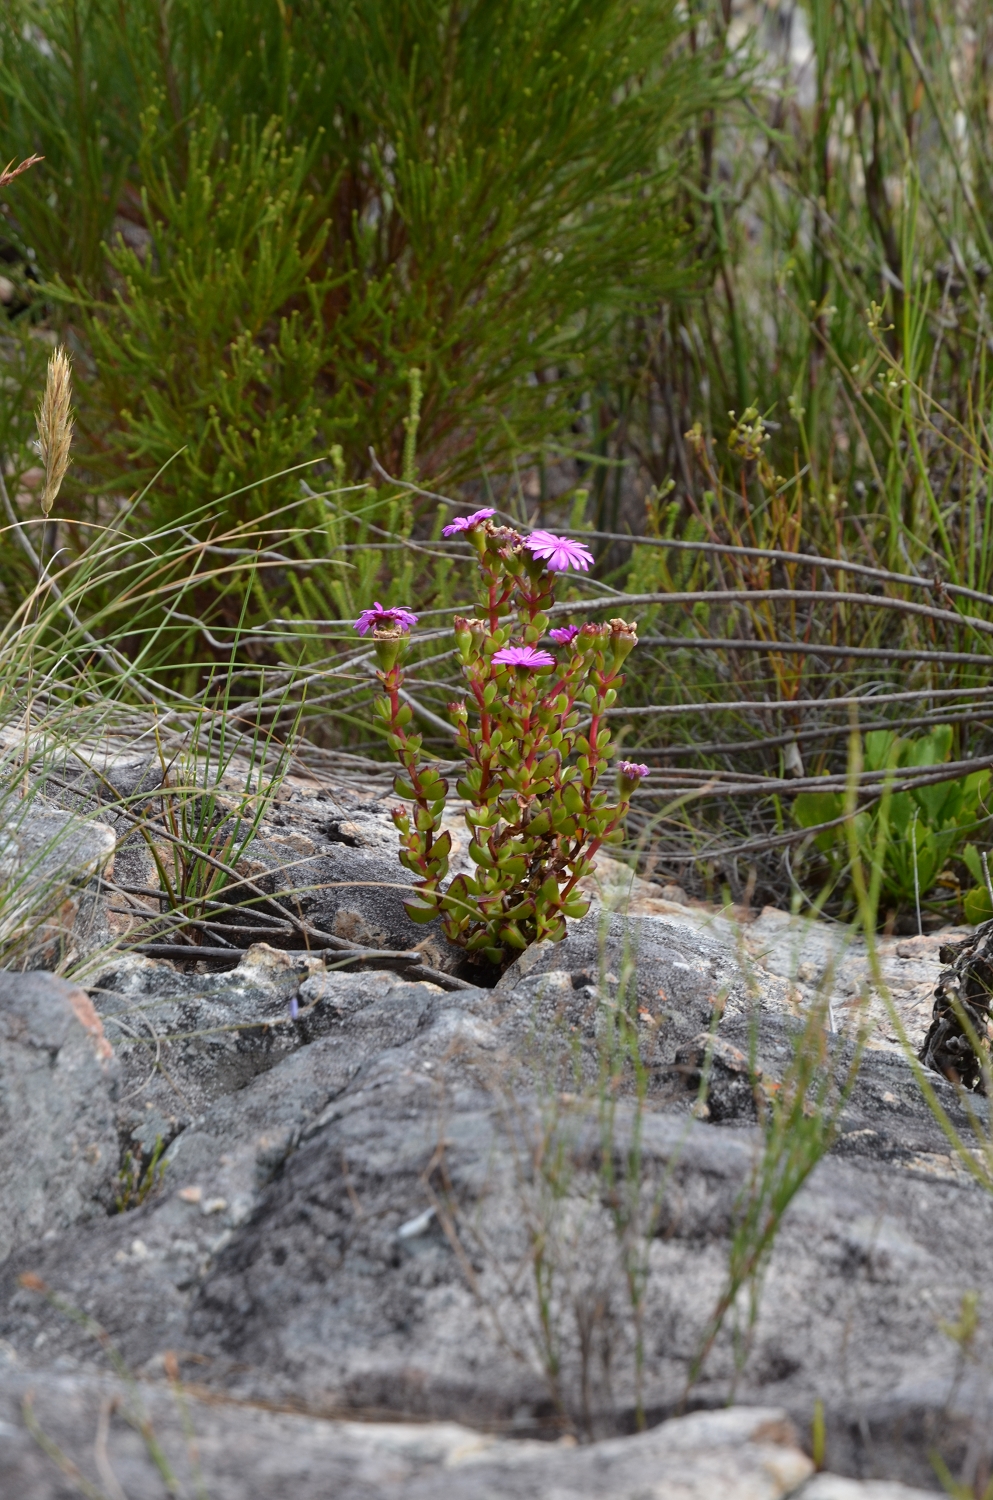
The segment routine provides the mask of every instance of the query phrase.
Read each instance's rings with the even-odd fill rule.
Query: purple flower
[[[289,1014],[291,1020],[297,1020],[299,1013],[299,1005],[297,997],[292,997],[289,1003]]]
[[[620,761],[618,764],[618,770],[622,776],[630,779],[639,781],[650,774],[650,768],[644,764],[627,761]]]
[[[385,608],[376,600],[373,607],[363,611],[352,627],[361,635],[366,635],[369,631],[384,628],[397,628],[406,633],[418,620],[417,615],[402,607]]]
[[[569,645],[579,633],[579,627],[574,624],[549,630],[549,636],[557,645],[564,646]]]
[[[586,572],[595,560],[586,545],[570,539],[561,537],[541,529],[532,532],[525,540],[524,545],[538,558],[545,561],[549,571],[565,571],[571,568]]]
[[[555,666],[555,658],[548,652],[532,646],[507,646],[494,653],[492,660],[494,664],[533,669]]]
[[[442,529],[442,536],[447,537],[468,531],[493,516],[496,511],[492,508],[483,508],[466,517],[458,517]]]

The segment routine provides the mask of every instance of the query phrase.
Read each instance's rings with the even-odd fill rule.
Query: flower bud
[[[537,557],[530,550],[522,549],[520,556],[521,568],[524,574],[533,582],[538,582],[546,573],[546,565],[544,561]]]
[[[637,643],[637,630],[636,625],[630,624],[618,618],[612,618],[609,623],[613,648],[613,664],[615,669],[620,666],[630,652]]]
[[[650,775],[650,768],[644,764],[623,760],[618,762],[617,768],[621,792],[625,795],[629,794],[639,786],[642,780]]]
[[[507,526],[495,527],[487,527],[486,550],[491,557],[500,559],[500,566],[504,572],[512,576],[519,576],[522,570],[522,539],[519,533]]]
[[[480,652],[489,635],[487,622],[474,617],[455,616],[454,627],[456,644],[464,663],[469,663],[474,657],[473,646],[476,654]]]
[[[581,628],[575,643],[576,647],[588,652],[602,646],[610,638],[610,626],[587,621]]]
[[[377,662],[382,672],[389,672],[395,665],[405,650],[409,637],[406,633],[398,628],[378,629],[374,631],[373,640]]]

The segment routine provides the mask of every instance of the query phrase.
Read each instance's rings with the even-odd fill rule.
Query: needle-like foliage
[[[293,7],[255,0],[106,3],[102,0],[13,0],[0,19],[0,134],[10,150],[38,148],[46,162],[10,187],[12,224],[94,361],[80,423],[80,476],[110,487],[140,483],[183,449],[148,501],[169,515],[342,445],[347,471],[366,470],[370,445],[399,471],[411,368],[423,372],[418,444],[422,472],[473,476],[551,438],[567,438],[579,404],[612,360],[609,332],[623,309],[654,301],[685,279],[690,266],[673,200],[686,122],[732,87],[703,53],[681,45],[687,22],[675,0],[416,0],[307,0]],[[254,505],[272,504],[278,485],[254,493]]]

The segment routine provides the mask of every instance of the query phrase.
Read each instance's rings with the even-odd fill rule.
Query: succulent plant
[[[562,939],[568,917],[584,916],[590,903],[578,886],[603,842],[620,834],[633,792],[649,768],[622,761],[615,796],[597,787],[613,751],[603,713],[616,702],[624,660],[637,641],[635,627],[619,619],[550,630],[548,611],[554,603],[557,574],[572,567],[585,571],[592,560],[582,544],[544,532],[525,537],[493,521],[491,511],[468,517],[458,530],[476,549],[484,591],[479,617],[455,616],[453,633],[467,692],[449,707],[465,767],[456,789],[465,802],[474,875],[457,874],[446,887],[452,836],[441,830],[448,784],[437,767],[423,761],[421,735],[410,732],[412,709],[402,698],[403,659],[410,637],[405,611],[396,611],[373,632],[383,693],[375,708],[402,769],[393,786],[405,804],[392,813],[401,840],[401,862],[417,878],[416,895],[405,907],[415,922],[440,918],[447,938],[484,962],[500,966],[533,941]],[[547,638],[562,650],[559,658],[541,644]]]

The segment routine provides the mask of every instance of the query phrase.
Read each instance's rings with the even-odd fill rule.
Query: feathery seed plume
[[[49,362],[45,392],[36,419],[42,458],[45,468],[45,484],[41,504],[45,517],[49,515],[62,483],[68,466],[73,427],[70,403],[71,395],[71,371],[69,358],[64,348],[60,347],[52,354]]]

